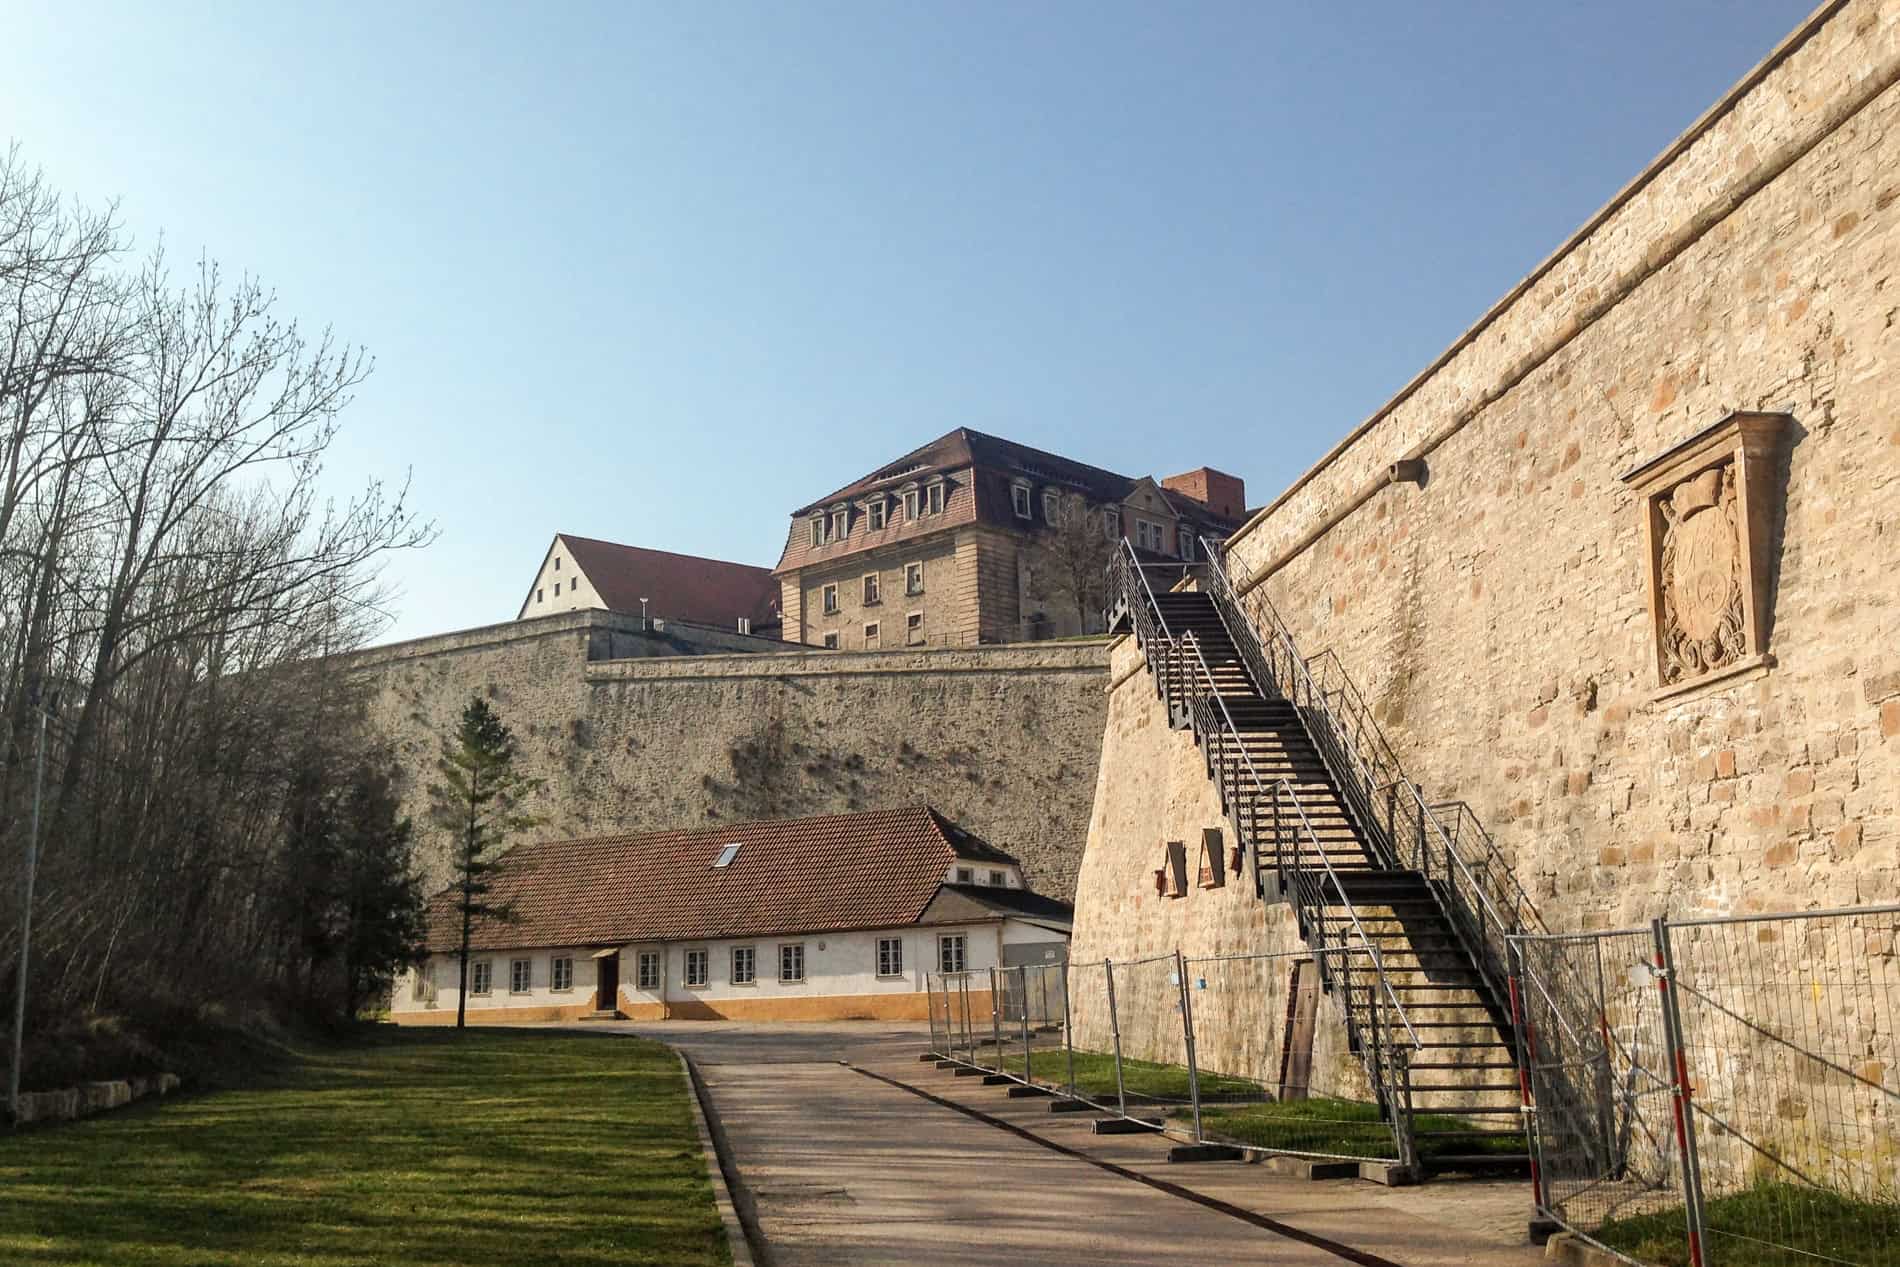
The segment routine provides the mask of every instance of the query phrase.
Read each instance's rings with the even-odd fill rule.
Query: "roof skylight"
[[[741,847],[741,843],[731,843],[724,845],[712,865],[713,870],[728,867],[735,858]]]

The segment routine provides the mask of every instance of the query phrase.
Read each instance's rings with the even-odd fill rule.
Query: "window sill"
[[[1765,676],[1776,664],[1775,657],[1768,653],[1760,653],[1743,659],[1714,672],[1693,679],[1657,689],[1648,696],[1650,704],[1679,703],[1701,696],[1705,691],[1736,686]]]
[[[728,983],[735,988],[740,988],[749,989],[756,988],[757,983],[755,980],[735,981]]]
[[[890,981],[902,981],[908,979],[907,974],[900,972],[896,973],[881,973],[875,974],[877,980]]]
[[[779,984],[785,986],[791,986],[802,985],[806,983],[806,978],[790,979],[780,978]]]
[[[569,994],[573,993],[573,987],[551,987],[548,993],[557,994]]]

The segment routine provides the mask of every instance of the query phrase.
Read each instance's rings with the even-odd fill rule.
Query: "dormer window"
[[[1019,518],[1027,520],[1032,518],[1032,502],[1030,489],[1026,484],[1016,483],[1011,487],[1012,502],[1015,515]]]
[[[831,535],[833,540],[843,540],[848,536],[849,516],[848,508],[833,509],[831,516]]]
[[[810,538],[810,546],[817,547],[827,544],[828,538],[829,520],[823,515],[811,517],[809,522]]]
[[[1053,489],[1046,489],[1043,493],[1043,516],[1046,523],[1054,527],[1058,523],[1060,512],[1060,495],[1058,491]]]
[[[876,531],[884,528],[886,520],[886,505],[883,497],[878,497],[867,504],[867,526],[869,530]]]
[[[1112,542],[1121,539],[1121,523],[1119,510],[1112,507],[1104,508],[1103,517],[1105,537]]]
[[[1179,555],[1185,561],[1192,562],[1195,557],[1195,544],[1194,533],[1190,527],[1183,525],[1178,529],[1178,535],[1180,546]]]
[[[902,492],[903,515],[906,521],[914,521],[920,517],[920,491],[915,487],[909,487]]]
[[[724,844],[712,865],[712,869],[723,869],[729,866],[735,859],[742,846],[742,842]]]
[[[942,480],[937,480],[929,484],[925,490],[925,513],[936,516],[944,511],[944,484]]]

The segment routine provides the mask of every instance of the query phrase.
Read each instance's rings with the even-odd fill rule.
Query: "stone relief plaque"
[[[1790,419],[1784,414],[1737,413],[1623,477],[1638,495],[1643,520],[1648,589],[1660,694],[1668,694],[1772,663],[1766,648],[1767,554],[1776,509],[1776,449]]]

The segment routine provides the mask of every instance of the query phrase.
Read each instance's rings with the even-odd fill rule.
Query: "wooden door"
[[[608,1012],[617,1011],[618,971],[618,953],[597,958],[597,990],[595,1007],[597,1011]]]
[[[1281,1101],[1309,1098],[1317,1003],[1320,992],[1317,965],[1310,961],[1298,961],[1293,966],[1289,982],[1288,1024],[1283,1052],[1279,1094]]]

